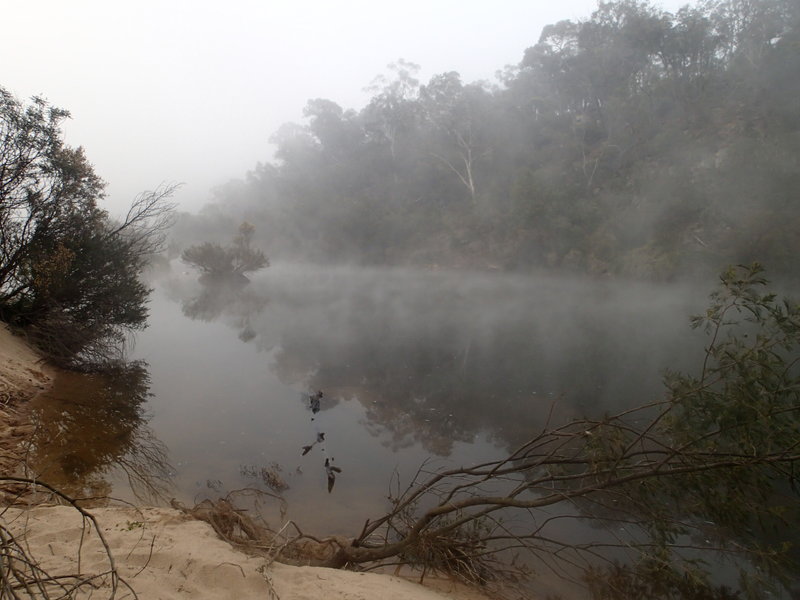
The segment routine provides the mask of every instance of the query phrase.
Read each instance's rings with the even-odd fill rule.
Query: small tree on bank
[[[270,265],[269,261],[264,253],[260,249],[252,247],[251,243],[255,228],[250,223],[244,222],[239,228],[238,233],[234,238],[233,243],[227,246],[207,242],[187,248],[181,255],[181,259],[191,266],[200,270],[204,274],[215,278],[230,277],[242,277],[245,273],[254,272]]]

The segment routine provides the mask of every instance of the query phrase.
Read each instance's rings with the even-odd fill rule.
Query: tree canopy
[[[775,273],[797,272],[800,220],[797,203],[800,112],[796,99],[800,94],[800,12],[794,0],[714,0],[669,13],[643,1],[601,2],[590,18],[549,24],[516,66],[504,70],[501,85],[464,82],[456,71],[435,75],[426,83],[418,81],[416,64],[401,61],[391,66],[391,75],[375,81],[372,99],[360,110],[346,109],[325,98],[308,101],[305,124],[286,124],[271,139],[277,147],[275,162],[260,165],[243,180],[217,190],[217,201],[234,219],[249,218],[258,228],[270,256],[356,263],[561,268],[591,273],[666,278],[692,270],[711,276],[725,264],[762,260]],[[202,227],[202,215],[193,224]]]
[[[230,245],[224,246],[210,242],[205,242],[188,248],[183,252],[181,257],[184,262],[200,270],[205,275],[218,278],[225,277],[243,277],[245,273],[257,271],[269,265],[266,255],[259,249],[251,246],[251,241],[256,228],[251,224],[245,221],[240,226],[237,234]]]
[[[149,291],[138,276],[150,256],[161,249],[172,217],[172,205],[167,201],[175,186],[162,186],[135,199],[123,222],[116,222],[97,204],[103,197],[105,184],[95,173],[81,148],[74,149],[63,143],[61,125],[70,114],[36,97],[26,106],[6,90],[0,87],[0,318],[23,328],[54,362],[71,365],[102,362],[119,355],[127,332],[143,328],[146,323],[146,302]]]

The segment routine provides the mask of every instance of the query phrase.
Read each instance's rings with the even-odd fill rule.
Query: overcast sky
[[[208,200],[210,187],[245,175],[250,168],[273,157],[269,137],[285,121],[300,121],[307,99],[328,98],[347,108],[362,108],[369,96],[363,89],[399,57],[421,65],[420,77],[423,82],[435,74],[455,69],[465,82],[494,79],[496,71],[521,60],[524,49],[535,43],[543,26],[560,20],[588,18],[596,4],[595,0],[410,0],[389,3],[378,0],[210,1],[200,0],[2,0],[1,71],[0,84],[20,98],[41,95],[73,115],[65,127],[67,143],[84,146],[99,175],[109,183],[106,207],[118,214],[137,193],[165,182],[186,182],[177,198],[184,209],[195,210]],[[675,11],[684,1],[664,0],[655,4]]]

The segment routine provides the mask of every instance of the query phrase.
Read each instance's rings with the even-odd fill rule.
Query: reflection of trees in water
[[[182,311],[188,318],[208,322],[218,319],[223,315],[233,317],[232,327],[239,329],[239,338],[247,343],[256,337],[256,332],[251,323],[251,319],[262,311],[267,304],[267,299],[252,291],[248,286],[249,281],[244,275],[218,276],[203,275],[198,280],[201,285],[200,293],[182,301]]]
[[[636,348],[613,347],[606,332],[584,326],[583,337],[571,344],[556,344],[542,338],[534,321],[500,321],[488,330],[481,331],[469,323],[460,323],[439,313],[440,321],[422,317],[422,323],[396,324],[396,329],[371,319],[353,319],[350,338],[311,336],[302,327],[284,332],[275,365],[279,372],[288,366],[282,377],[310,372],[308,387],[324,389],[332,395],[358,399],[366,409],[371,433],[388,436],[386,443],[394,449],[420,442],[429,452],[446,457],[456,442],[470,442],[483,431],[500,446],[516,446],[544,425],[553,404],[562,397],[555,416],[560,420],[583,413],[596,413],[662,393],[658,379],[649,372],[634,369]]]
[[[659,368],[676,364],[674,357],[681,341],[667,319],[661,327],[654,321],[659,303],[634,302],[584,285],[553,283],[502,288],[478,279],[465,282],[435,278],[431,275],[359,276],[337,271],[287,283],[273,279],[270,284],[271,310],[258,319],[268,301],[251,286],[230,286],[202,281],[201,293],[182,301],[184,313],[191,318],[207,320],[222,318],[249,338],[258,335],[264,347],[278,347],[274,367],[281,382],[309,389],[324,389],[331,398],[356,399],[366,408],[369,430],[394,449],[420,442],[428,451],[446,457],[456,442],[469,442],[483,432],[501,446],[515,446],[544,424],[554,402],[560,399],[556,418],[601,413],[662,396]],[[673,309],[674,318],[687,318]]]
[[[73,497],[95,497],[108,496],[113,488],[107,477],[115,471],[121,472],[127,480],[134,495],[141,500],[154,500],[169,491],[171,467],[168,462],[166,448],[147,425],[148,418],[143,406],[149,395],[149,376],[145,362],[120,364],[104,374],[59,373],[52,389],[36,401],[35,412],[37,426],[30,443],[28,464],[40,477],[55,485]]]
[[[513,435],[515,424],[530,426],[531,420],[542,409],[541,402],[513,387],[515,379],[497,379],[498,373],[486,373],[492,365],[472,363],[484,360],[481,354],[473,349],[471,358],[463,350],[467,345],[456,332],[428,330],[416,332],[415,339],[388,336],[381,339],[366,334],[353,344],[327,344],[323,341],[308,343],[308,338],[286,333],[276,364],[278,369],[286,362],[297,363],[297,357],[305,357],[309,364],[317,367],[311,378],[310,387],[326,389],[331,395],[357,399],[366,409],[369,430],[376,436],[388,435],[385,444],[396,450],[419,442],[429,452],[442,456],[449,455],[455,442],[471,442],[478,433],[489,430],[500,441],[508,443],[507,437]]]

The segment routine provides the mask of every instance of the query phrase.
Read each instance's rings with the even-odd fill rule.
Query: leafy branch
[[[797,348],[800,341],[800,307],[763,291],[766,283],[759,265],[732,268],[724,273],[706,314],[691,321],[694,327],[704,327],[711,338],[698,375],[667,374],[665,398],[597,419],[581,419],[555,426],[550,423],[502,459],[440,471],[429,471],[425,464],[407,486],[389,494],[391,508],[384,516],[366,522],[360,534],[343,545],[324,564],[335,567],[403,562],[445,571],[470,583],[486,584],[496,577],[497,565],[506,565],[505,574],[524,572],[524,565],[547,569],[571,578],[583,577],[596,597],[643,588],[645,580],[652,598],[672,598],[689,590],[725,597],[726,588],[717,587],[707,562],[714,556],[724,557],[740,571],[740,588],[753,598],[781,584],[796,566],[781,524],[798,511],[797,468],[800,457],[800,377]],[[586,541],[569,538],[561,524],[569,519],[592,525],[601,533]],[[507,562],[522,551],[525,561]]]

